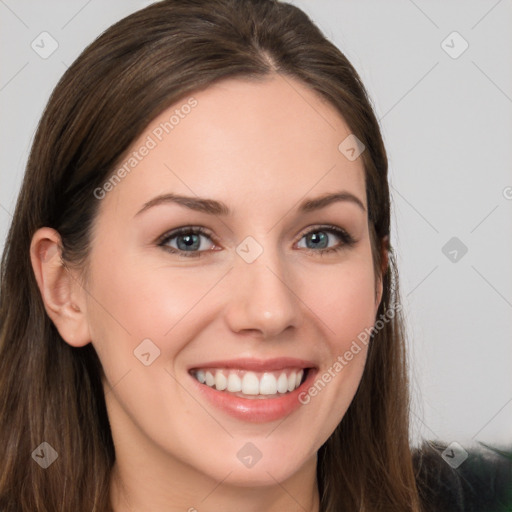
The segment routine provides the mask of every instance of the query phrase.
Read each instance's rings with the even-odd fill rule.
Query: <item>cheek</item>
[[[362,332],[374,324],[377,307],[375,295],[375,283],[371,261],[356,260],[348,264],[331,267],[323,273],[316,271],[314,278],[315,285],[310,287],[307,293],[308,303],[313,305],[313,310],[324,323],[327,338],[331,340],[332,348],[339,352]]]
[[[312,305],[312,309],[319,319],[316,325],[322,325],[324,337],[318,343],[317,351],[325,354],[317,375],[309,388],[305,390],[299,398],[307,413],[308,427],[315,436],[316,446],[320,446],[332,433],[345,414],[358,388],[365,366],[369,338],[367,333],[374,324],[376,310],[375,285],[371,258],[362,254],[361,258],[354,258],[320,272],[316,269],[314,282],[316,286],[309,286],[305,301]]]
[[[130,338],[130,343],[136,345],[146,338],[160,339],[166,336],[198,303],[215,281],[214,276],[208,277],[190,268],[178,269],[172,272],[166,272],[162,269],[144,265],[141,259],[133,261],[128,257],[116,259],[116,265],[97,264],[94,273],[94,283],[91,294],[94,298],[93,309],[99,313],[95,317],[95,323],[113,330],[102,329],[105,335],[108,331],[110,339],[114,337],[114,333],[121,334],[121,338]],[[99,254],[97,261],[102,257]]]

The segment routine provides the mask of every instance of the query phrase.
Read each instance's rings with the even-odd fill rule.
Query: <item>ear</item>
[[[388,270],[389,258],[389,237],[387,236],[382,239],[380,250],[381,254],[381,271],[380,275],[377,279],[376,286],[376,305],[377,311],[379,306],[382,299],[383,293],[383,283],[384,277]]]
[[[43,227],[36,231],[32,238],[30,249],[30,256],[33,269],[46,311],[64,340],[70,345],[76,347],[84,346],[91,342],[86,314],[85,290],[80,284],[77,276],[65,266],[62,257],[62,248],[60,235],[54,229]]]

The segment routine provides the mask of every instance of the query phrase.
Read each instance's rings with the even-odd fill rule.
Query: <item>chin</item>
[[[221,453],[212,456],[211,466],[205,467],[203,461],[204,472],[218,482],[223,481],[227,484],[239,487],[254,487],[275,486],[277,482],[282,482],[287,480],[297,473],[305,469],[310,463],[316,470],[316,452],[302,456],[296,450],[288,449],[285,452],[279,444],[274,451],[272,445],[267,443],[267,449],[263,448],[261,452],[256,451],[255,446],[248,442],[238,451],[236,459],[231,461]],[[294,446],[300,446],[299,441]],[[218,460],[223,461],[220,465]]]

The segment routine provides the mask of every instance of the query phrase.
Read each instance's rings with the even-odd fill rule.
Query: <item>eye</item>
[[[169,252],[187,257],[198,257],[202,255],[202,253],[208,250],[202,243],[202,238],[212,239],[207,230],[201,227],[183,227],[166,234],[157,244]]]
[[[202,239],[208,239],[214,247],[213,236],[204,228],[197,226],[188,226],[176,229],[166,234],[159,240],[158,245],[168,252],[181,256],[190,257],[200,257],[206,252],[212,250],[212,247],[208,248],[202,243]],[[303,238],[306,242],[306,247],[300,247],[311,253],[322,254],[339,251],[347,247],[353,246],[356,242],[352,236],[343,229],[336,226],[326,225],[328,226],[319,226],[302,233],[299,245]],[[338,239],[337,245],[328,246],[334,240]]]
[[[329,226],[318,226],[313,228],[302,234],[301,240],[306,239],[306,251],[308,252],[324,254],[330,252],[337,252],[347,247],[353,246],[356,242],[352,236],[343,229],[336,226],[327,225]],[[338,244],[334,246],[329,246],[330,241],[334,238],[339,240]]]

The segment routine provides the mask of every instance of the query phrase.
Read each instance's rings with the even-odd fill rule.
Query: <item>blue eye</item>
[[[185,228],[180,228],[168,234],[159,244],[161,246],[167,251],[188,257],[199,257],[204,250],[197,251],[201,246],[201,237],[211,238],[206,230],[200,227],[183,227]],[[177,247],[169,246],[168,244],[175,239]]]
[[[337,252],[346,247],[350,247],[354,245],[356,240],[343,229],[333,226],[321,226],[308,231],[301,236],[306,240],[306,251],[323,254],[331,252]],[[329,235],[339,239],[341,242],[334,246],[328,246],[330,237]]]
[[[201,241],[202,237],[212,241],[212,237],[207,230],[201,227],[181,227],[165,235],[160,241],[158,245],[168,252],[181,256],[190,257],[201,257],[205,252],[209,252],[211,249],[205,248]],[[356,242],[351,235],[341,228],[334,226],[320,226],[309,230],[302,234],[300,240],[306,239],[306,252],[321,255],[331,252],[337,252],[347,247],[353,246]],[[336,246],[329,246],[330,240],[333,236],[339,240]],[[176,241],[175,245],[172,243]]]

